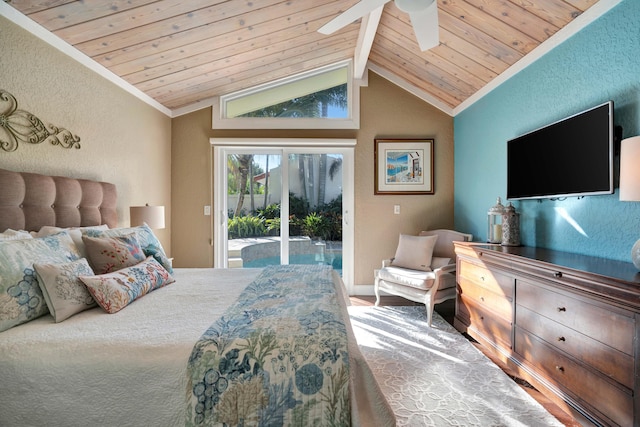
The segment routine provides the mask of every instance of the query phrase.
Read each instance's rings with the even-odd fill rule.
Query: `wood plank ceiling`
[[[359,20],[328,36],[317,33],[318,28],[358,1],[353,0],[81,0],[6,0],[10,5],[171,110],[184,108],[200,101],[354,57],[360,28]],[[369,62],[409,83],[452,110],[599,0],[438,0],[440,45],[424,53],[419,50],[408,16],[399,10],[392,1],[385,5],[368,58]]]

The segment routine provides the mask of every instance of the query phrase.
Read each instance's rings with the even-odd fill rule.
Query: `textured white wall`
[[[32,113],[46,123],[65,128],[81,138],[81,149],[65,149],[45,143],[37,145],[21,144],[15,152],[0,151],[0,168],[12,170],[108,181],[116,184],[119,193],[118,210],[120,226],[129,226],[129,206],[142,204],[165,205],[167,229],[156,231],[167,252],[171,251],[170,233],[171,217],[171,118],[146,104],[5,18],[0,16],[0,88],[14,95],[18,102],[18,108]],[[0,104],[0,115],[5,113],[1,110],[6,104]]]

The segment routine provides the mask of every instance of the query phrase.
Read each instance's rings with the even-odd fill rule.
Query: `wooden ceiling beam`
[[[354,78],[359,80],[363,79],[364,74],[370,53],[379,25],[384,6],[381,6],[368,14],[362,21],[355,50],[354,59]]]

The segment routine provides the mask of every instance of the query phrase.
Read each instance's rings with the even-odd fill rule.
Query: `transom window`
[[[315,70],[278,81],[222,96],[213,110],[213,129],[253,129],[257,128],[294,129],[351,129],[359,127],[358,88],[353,82],[351,60]]]

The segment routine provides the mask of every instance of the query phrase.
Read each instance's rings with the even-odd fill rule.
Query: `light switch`
[[[400,213],[400,205],[394,205],[394,214],[395,214],[399,215]]]
[[[211,206],[209,205],[205,205],[204,208],[204,215],[206,216],[210,216],[211,214]]]

